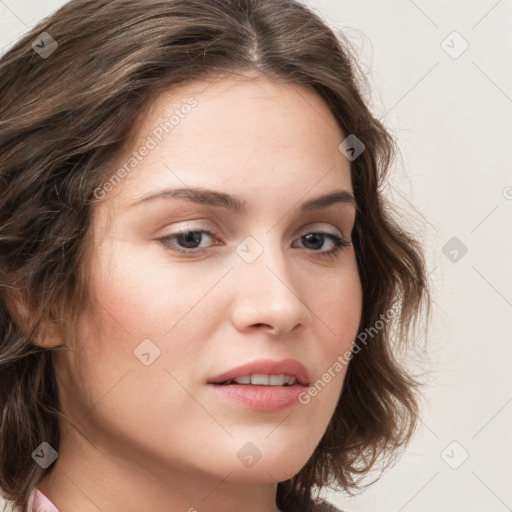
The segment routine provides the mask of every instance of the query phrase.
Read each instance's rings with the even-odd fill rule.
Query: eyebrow
[[[238,196],[203,188],[179,188],[177,189],[165,189],[147,194],[131,205],[132,207],[158,199],[164,198],[169,199],[181,199],[203,205],[227,209],[236,213],[244,213],[247,209],[247,203]],[[353,195],[349,192],[345,190],[336,190],[327,194],[316,197],[302,203],[299,207],[299,212],[304,213],[328,207],[334,204],[347,204],[357,209],[356,201]]]

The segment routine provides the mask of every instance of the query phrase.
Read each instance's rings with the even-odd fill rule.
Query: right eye
[[[207,230],[191,230],[187,230],[175,233],[157,239],[164,247],[165,249],[181,253],[188,253],[190,254],[203,253],[205,246],[200,247],[201,242],[204,238],[204,234],[208,235],[212,239],[215,234]]]

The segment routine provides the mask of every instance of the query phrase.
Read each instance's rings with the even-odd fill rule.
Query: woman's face
[[[338,236],[349,241],[355,217],[349,162],[338,148],[345,137],[322,98],[301,86],[278,84],[265,79],[247,81],[224,79],[188,85],[158,98],[137,130],[137,139],[113,171],[127,164],[120,180],[112,181],[95,194],[105,199],[94,206],[93,225],[95,240],[89,285],[97,309],[92,317],[84,317],[83,332],[75,350],[59,357],[57,371],[63,407],[73,417],[77,427],[97,451],[110,459],[137,465],[163,480],[174,481],[175,474],[210,475],[236,482],[276,482],[292,477],[306,463],[325,432],[339,398],[347,368],[334,365],[355,340],[361,314],[362,294],[353,245],[337,247]],[[319,392],[308,400],[299,400],[300,394],[320,380]],[[310,201],[334,193],[338,194],[334,201]]]

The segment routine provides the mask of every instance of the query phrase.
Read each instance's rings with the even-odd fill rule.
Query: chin
[[[230,474],[229,481],[236,482],[269,483],[283,481],[289,479],[298,473],[305,465],[313,453],[315,446],[308,448],[304,442],[286,441],[276,438],[275,442],[266,441],[241,443],[237,441],[237,447],[234,458],[232,452],[218,459],[215,472],[221,472],[225,475]],[[219,459],[223,459],[221,465]]]

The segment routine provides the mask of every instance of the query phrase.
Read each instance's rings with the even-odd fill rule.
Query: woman
[[[353,58],[344,43],[313,13],[296,1],[282,0],[72,0],[26,35],[0,60],[0,285],[1,491],[19,510],[108,511],[153,510],[280,512],[334,509],[312,495],[314,488],[332,486],[353,492],[376,463],[391,460],[411,437],[417,418],[417,382],[397,363],[395,350],[411,341],[412,327],[428,297],[423,256],[419,245],[390,215],[379,189],[392,160],[394,144],[384,127],[371,115],[358,90]]]

